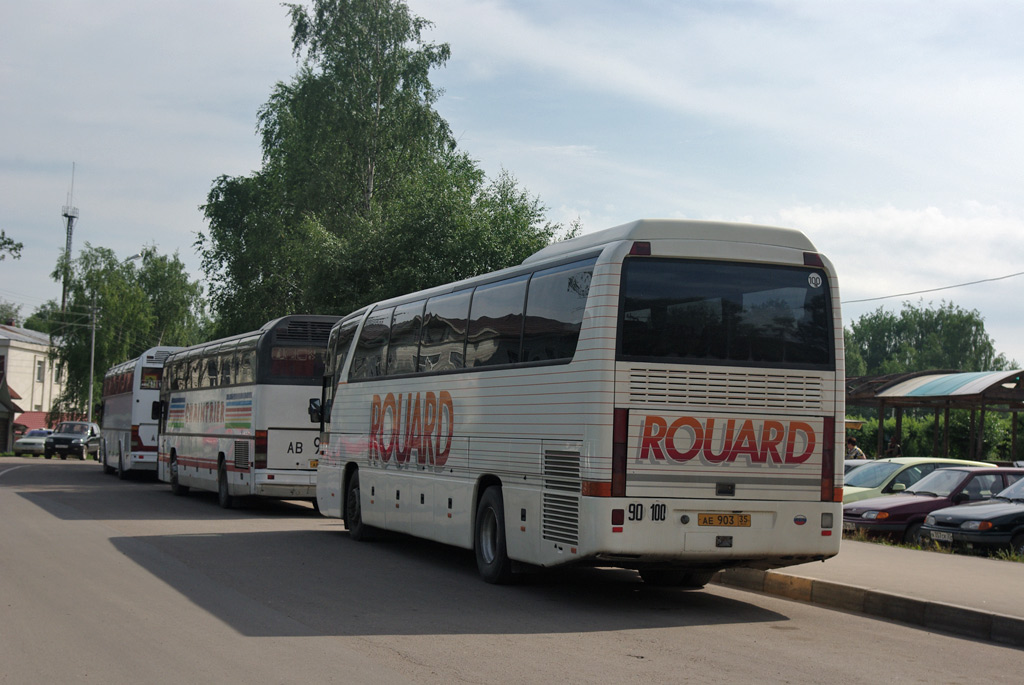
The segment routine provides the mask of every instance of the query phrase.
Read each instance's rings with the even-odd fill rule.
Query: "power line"
[[[990,282],[1003,280],[1024,275],[1024,271],[1003,276],[936,288],[883,296],[877,297],[842,301],[841,304],[848,304],[868,302],[935,292]]]

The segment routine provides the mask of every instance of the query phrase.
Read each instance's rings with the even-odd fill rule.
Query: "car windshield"
[[[56,433],[67,434],[84,434],[88,432],[88,428],[87,424],[75,423],[63,423],[58,426]]]
[[[943,469],[939,469],[925,476],[915,484],[907,488],[906,493],[928,494],[940,497],[948,497],[969,474],[959,471]]]
[[[846,486],[854,487],[873,488],[880,486],[892,474],[901,468],[901,464],[890,462],[876,462],[858,467],[851,472],[845,483]]]
[[[28,431],[25,435],[25,437],[37,437],[46,436],[50,433],[44,429],[33,429]]]
[[[1024,479],[1022,479],[1017,481],[1000,492],[998,493],[997,497],[1009,499],[1024,499]]]

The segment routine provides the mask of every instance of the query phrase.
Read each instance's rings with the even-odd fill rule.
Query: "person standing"
[[[848,437],[846,443],[846,459],[861,459],[866,458],[865,453],[857,445],[856,437]]]

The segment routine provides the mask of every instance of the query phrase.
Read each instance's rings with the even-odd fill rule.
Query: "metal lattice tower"
[[[68,283],[71,257],[73,228],[75,220],[79,217],[79,212],[78,208],[73,206],[73,193],[75,166],[73,162],[71,189],[68,196],[67,204],[62,207],[62,216],[64,217],[66,225],[66,236],[65,259],[62,290],[62,297],[61,312],[64,313],[66,308],[68,289]]]

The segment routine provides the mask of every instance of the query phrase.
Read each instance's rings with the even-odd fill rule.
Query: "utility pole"
[[[90,361],[88,381],[89,386],[88,395],[88,402],[87,419],[91,424],[93,417],[93,397],[94,375],[95,351],[96,329],[96,315],[97,311],[96,304],[96,296],[94,292],[91,312],[92,316],[91,329],[91,338]]]
[[[66,309],[72,245],[73,226],[75,221],[79,215],[79,209],[73,206],[73,192],[75,169],[75,165],[73,162],[71,190],[69,194],[67,204],[62,207],[62,215],[65,219],[66,223],[66,244],[63,278],[61,311],[63,315]]]

